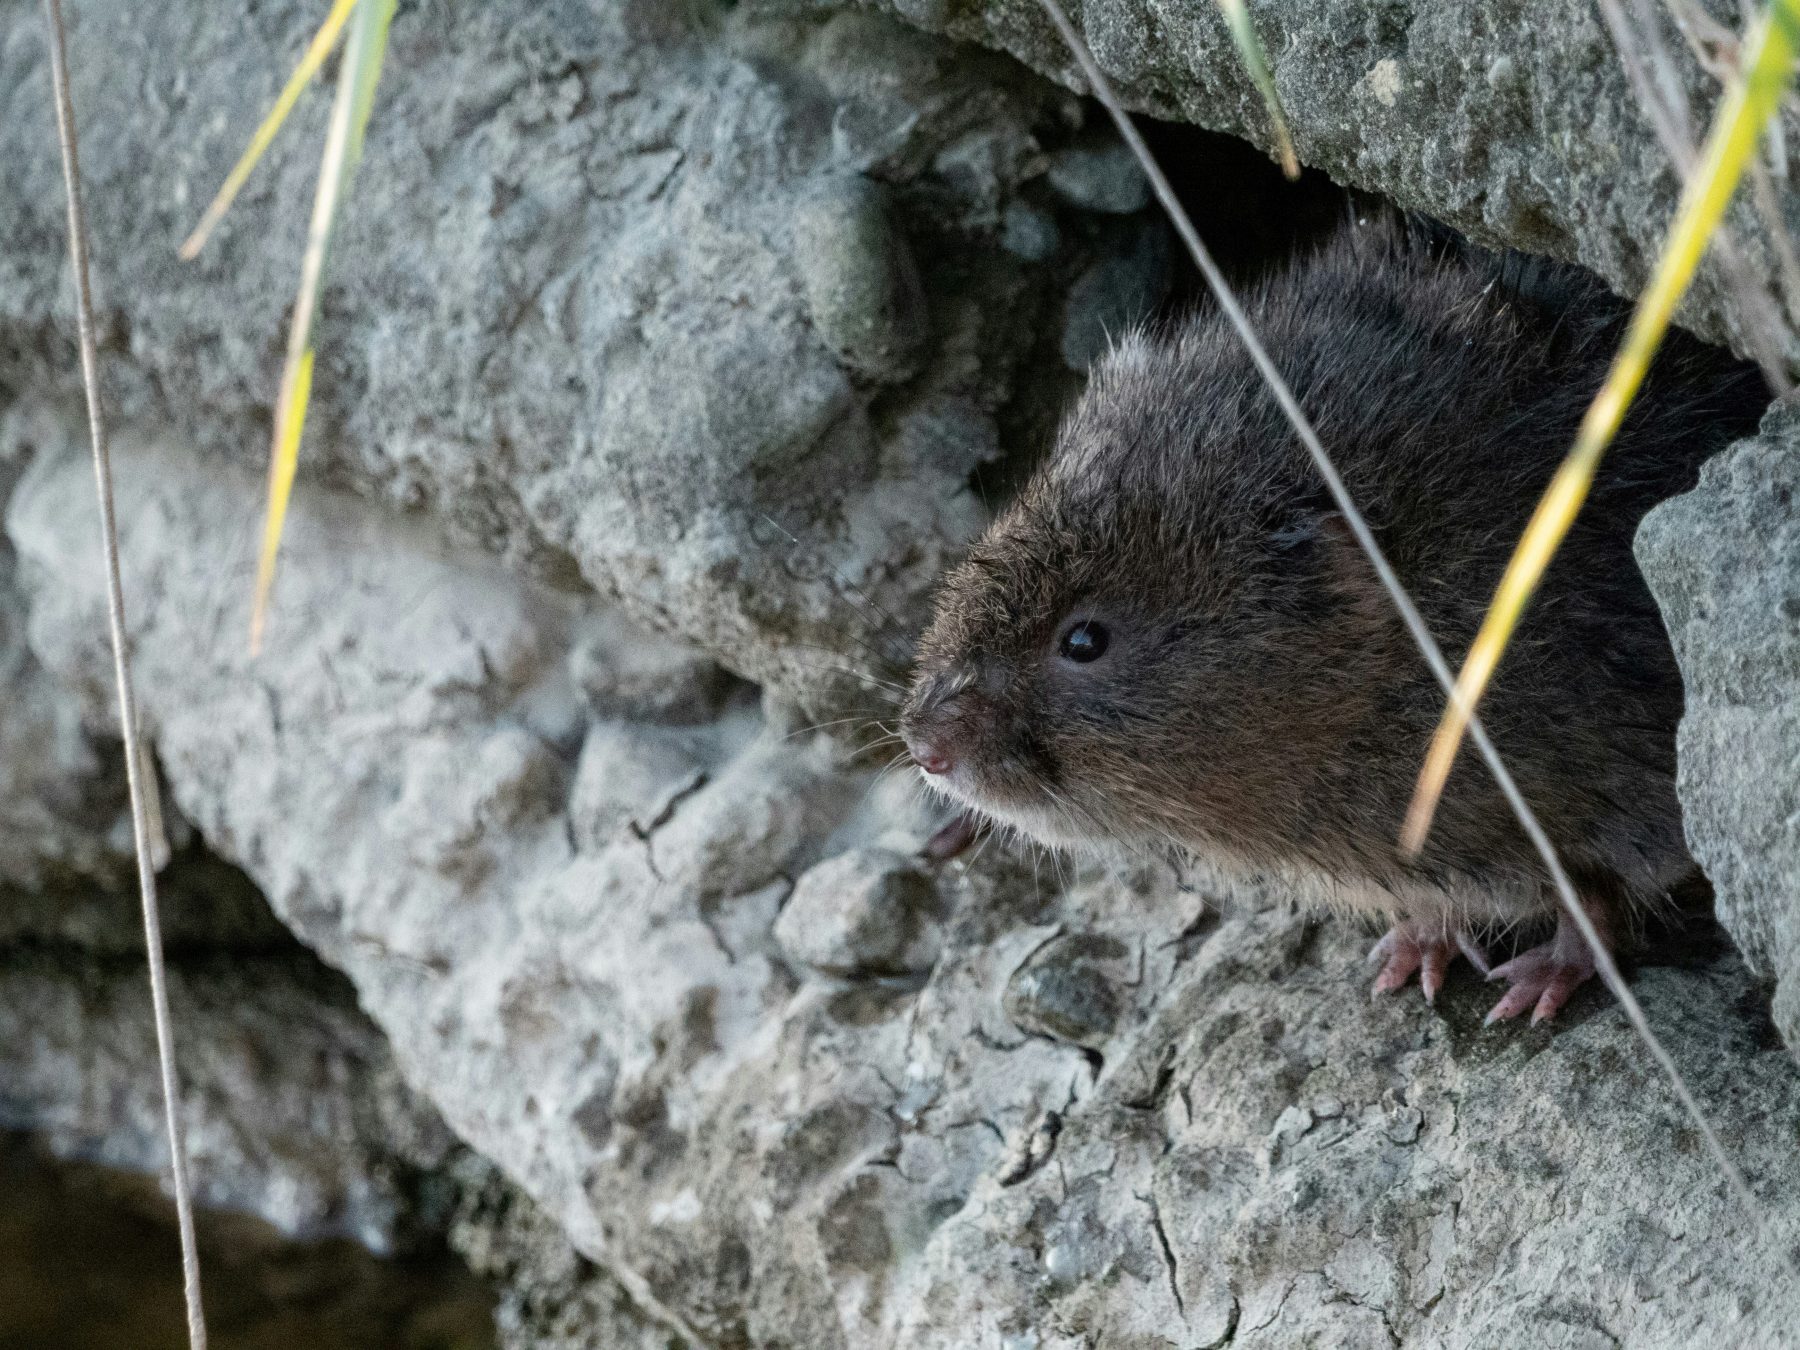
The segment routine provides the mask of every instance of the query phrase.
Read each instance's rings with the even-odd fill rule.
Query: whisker
[[[869,688],[880,689],[892,698],[893,706],[897,707],[906,697],[907,691],[903,686],[851,666],[816,662],[798,662],[805,669],[842,675],[859,681]],[[834,655],[828,648],[812,647],[812,649]],[[808,647],[812,644],[794,643],[794,647]]]
[[[785,741],[804,735],[852,723],[858,723],[857,731],[870,725],[870,721],[854,715],[816,723],[801,727],[784,735],[781,739]]]
[[[966,866],[970,868],[974,867],[995,837],[1000,831],[1000,827],[993,827],[988,830],[974,852],[967,861]]]

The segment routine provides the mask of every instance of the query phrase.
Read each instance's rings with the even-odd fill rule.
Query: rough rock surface
[[[404,1088],[380,1032],[359,1012],[349,984],[297,945],[241,872],[189,847],[161,875],[171,1007],[181,1038],[185,1125],[201,1204],[258,1215],[291,1238],[352,1237],[381,1252],[410,1241],[422,1176],[445,1167],[457,1148],[435,1112]],[[89,887],[64,889],[44,902],[12,894],[0,911],[0,1129],[36,1131],[62,1157],[129,1170],[162,1171],[168,1158],[136,892]]]
[[[1670,627],[1685,683],[1686,709],[1679,740],[1679,783],[1690,844],[1714,884],[1719,917],[1755,968],[1777,979],[1773,1015],[1787,1042],[1800,1055],[1800,906],[1795,897],[1800,874],[1800,569],[1800,411],[1777,404],[1757,437],[1740,443],[1708,463],[1696,489],[1661,506],[1644,521],[1637,543],[1638,555]]]
[[[1219,917],[1205,895],[1153,875],[1065,879],[992,851],[975,868],[936,876],[942,907],[920,906],[940,955],[927,974],[880,974],[892,935],[848,924],[831,942],[872,952],[846,979],[791,960],[777,934],[789,892],[878,886],[885,854],[915,846],[929,821],[832,746],[738,695],[709,722],[636,720],[595,704],[594,655],[580,635],[614,619],[592,602],[525,585],[341,497],[302,494],[283,576],[289,605],[312,620],[251,662],[241,641],[247,532],[258,480],[206,469],[168,445],[121,437],[119,473],[145,699],[173,796],[201,834],[244,862],[287,924],[353,979],[405,1072],[470,1144],[499,1163],[644,1307],[698,1345],[767,1347],[1166,1344],[1498,1345],[1527,1326],[1534,1343],[1676,1345],[1723,1326],[1743,1345],[1776,1345],[1800,1311],[1619,1013],[1594,994],[1557,1030],[1479,1029],[1489,991],[1459,984],[1438,1014],[1411,997],[1370,1006],[1354,930],[1274,911]],[[1800,1077],[1766,1022],[1759,988],[1733,955],[1641,972],[1638,992],[1791,1245],[1800,1235]],[[74,688],[90,677],[101,579],[67,528],[91,510],[79,451],[42,442],[7,511],[38,660]],[[581,775],[596,735],[620,774]],[[645,644],[607,648],[625,666]]]
[[[24,633],[25,604],[14,583],[15,561],[10,546],[0,538],[0,690],[4,690],[5,710],[0,719],[0,896],[19,896],[0,907],[0,931],[14,924],[22,898],[58,886],[78,885],[122,875],[130,844],[130,822],[121,787],[123,764],[115,745],[91,734],[82,717],[82,698],[48,680],[31,654]],[[0,460],[0,495],[9,491],[17,470]]]
[[[496,1286],[495,1325],[501,1350],[695,1350],[687,1341],[645,1316],[613,1278],[575,1251],[557,1223],[517,1190],[491,1165],[471,1157],[453,1169],[461,1193],[448,1236],[452,1247],[474,1271]]]
[[[615,1281],[579,1258],[560,1229],[487,1162],[460,1145],[428,1103],[403,1084],[384,1036],[357,1007],[353,988],[299,945],[242,874],[195,848],[187,848],[161,876],[161,894],[188,1146],[200,1205],[262,1219],[295,1243],[346,1235],[383,1256],[420,1257],[452,1245],[493,1290],[495,1326],[506,1350],[622,1350],[628,1346],[670,1350],[667,1331],[639,1313]],[[30,1131],[59,1158],[126,1170],[165,1174],[167,1153],[135,893],[90,887],[62,889],[51,904],[11,894],[0,918],[0,1131]]]
[[[1642,288],[1673,213],[1680,185],[1649,120],[1633,94],[1612,38],[1592,0],[1505,0],[1473,5],[1443,5],[1424,0],[1262,0],[1249,6],[1303,163],[1447,222],[1478,240],[1582,263],[1627,296]],[[1272,144],[1266,112],[1234,51],[1214,0],[1063,0],[1105,70],[1134,109],[1243,136],[1267,148]],[[1073,87],[1086,87],[1037,0],[874,0],[912,22],[1008,52]],[[1681,315],[1698,331],[1753,355],[1745,325],[1763,319],[1793,372],[1800,372],[1800,332],[1765,295],[1748,306],[1723,285],[1715,263],[1709,263]],[[1665,20],[1661,38],[1702,134],[1719,89]],[[1729,218],[1753,276],[1774,280],[1780,267],[1754,212],[1741,201]],[[1791,105],[1784,116],[1787,175],[1800,168],[1800,118]],[[1800,232],[1800,193],[1782,195],[1788,233]],[[1800,314],[1800,294],[1787,295],[1788,315]],[[1727,6],[1718,12],[1734,26],[1739,15]]]
[[[170,977],[171,1010],[181,1031],[184,1114],[199,1204],[255,1213],[292,1238],[350,1236],[379,1251],[392,1250],[409,1217],[408,1172],[397,1137],[422,1132],[445,1154],[454,1142],[428,1110],[402,1128],[407,1093],[393,1073],[386,1044],[340,989],[328,998],[299,978],[286,954],[213,953],[208,959],[176,962]],[[11,948],[0,954],[0,1128],[39,1132],[59,1155],[132,1171],[162,1171],[168,1156],[143,960],[99,959],[82,949]]]
[[[1012,63],[857,12],[783,19],[704,0],[566,0],[510,8],[437,2],[408,7],[395,21],[383,95],[325,288],[305,471],[431,518],[457,536],[534,570],[618,594],[635,615],[723,654],[736,670],[798,693],[836,682],[866,642],[903,650],[931,581],[983,517],[968,477],[1056,407],[1054,380],[1017,404],[1016,368],[1054,364],[1061,329],[1095,330],[1083,298],[1117,328],[1160,294],[1152,276],[1123,316],[1114,293],[1068,292],[1068,280],[1121,254],[1143,259],[1142,223],[1109,200],[1083,210],[1044,183],[1046,153],[1077,135],[1081,105]],[[310,98],[196,264],[173,254],[318,19],[311,4],[75,6],[72,45],[99,276],[105,367],[116,417],[175,425],[190,445],[259,462],[309,213],[325,99]],[[11,6],[0,18],[0,123],[10,128],[0,300],[0,386],[68,397],[75,387],[56,156],[37,11]]]

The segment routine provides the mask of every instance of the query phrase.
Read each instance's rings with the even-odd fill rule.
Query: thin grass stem
[[[89,236],[81,194],[78,141],[70,89],[66,32],[60,0],[45,0],[55,114],[65,184],[70,255],[76,290],[78,342],[96,486],[107,597],[107,615],[138,875],[165,1128],[170,1151],[170,1177],[177,1214],[189,1350],[205,1350],[207,1342],[185,1137],[179,1109],[179,1091],[156,882],[155,845],[145,785],[148,763],[143,751],[128,649],[111,465],[101,401],[90,276]]]

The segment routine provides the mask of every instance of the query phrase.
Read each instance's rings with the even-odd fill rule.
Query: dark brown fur
[[[1415,866],[1400,861],[1394,841],[1443,698],[1325,493],[1315,470],[1225,321],[1211,314],[1129,338],[1098,367],[1041,469],[943,586],[904,716],[905,731],[950,748],[958,769],[937,782],[963,801],[1054,845],[1100,841],[1180,849],[1232,866],[1314,877],[1328,898],[1429,921],[1523,919],[1550,909],[1539,862],[1481,764],[1466,753],[1453,773],[1427,850]],[[1349,231],[1251,296],[1250,316],[1453,665],[1471,641],[1509,554],[1617,349],[1625,307],[1576,272],[1536,264],[1524,270],[1472,250],[1433,249],[1383,227]],[[1674,739],[1683,696],[1668,638],[1630,552],[1635,526],[1649,506],[1689,485],[1703,458],[1750,429],[1765,398],[1754,375],[1722,354],[1673,334],[1511,647],[1482,710],[1486,725],[1573,874],[1589,893],[1647,906],[1690,869],[1674,787]],[[1077,666],[1057,654],[1066,626],[1084,616],[1107,624],[1112,643],[1103,659]]]

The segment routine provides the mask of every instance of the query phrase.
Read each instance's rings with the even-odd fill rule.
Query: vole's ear
[[[1300,556],[1306,556],[1315,549],[1320,539],[1322,518],[1320,514],[1309,510],[1298,513],[1268,535],[1268,543],[1278,554]]]
[[[1316,547],[1322,552],[1330,584],[1345,603],[1371,618],[1397,618],[1373,564],[1356,539],[1342,513],[1332,510],[1319,515],[1316,525]]]
[[[1322,491],[1317,497],[1288,512],[1267,534],[1267,543],[1277,554],[1298,559],[1310,558],[1332,543],[1339,534],[1354,547],[1354,541],[1338,512],[1333,509],[1329,499]]]
[[[1375,571],[1344,518],[1322,491],[1319,499],[1289,513],[1278,527],[1268,531],[1264,539],[1276,569],[1288,578],[1287,602],[1316,622],[1348,622],[1365,632],[1396,617]]]

